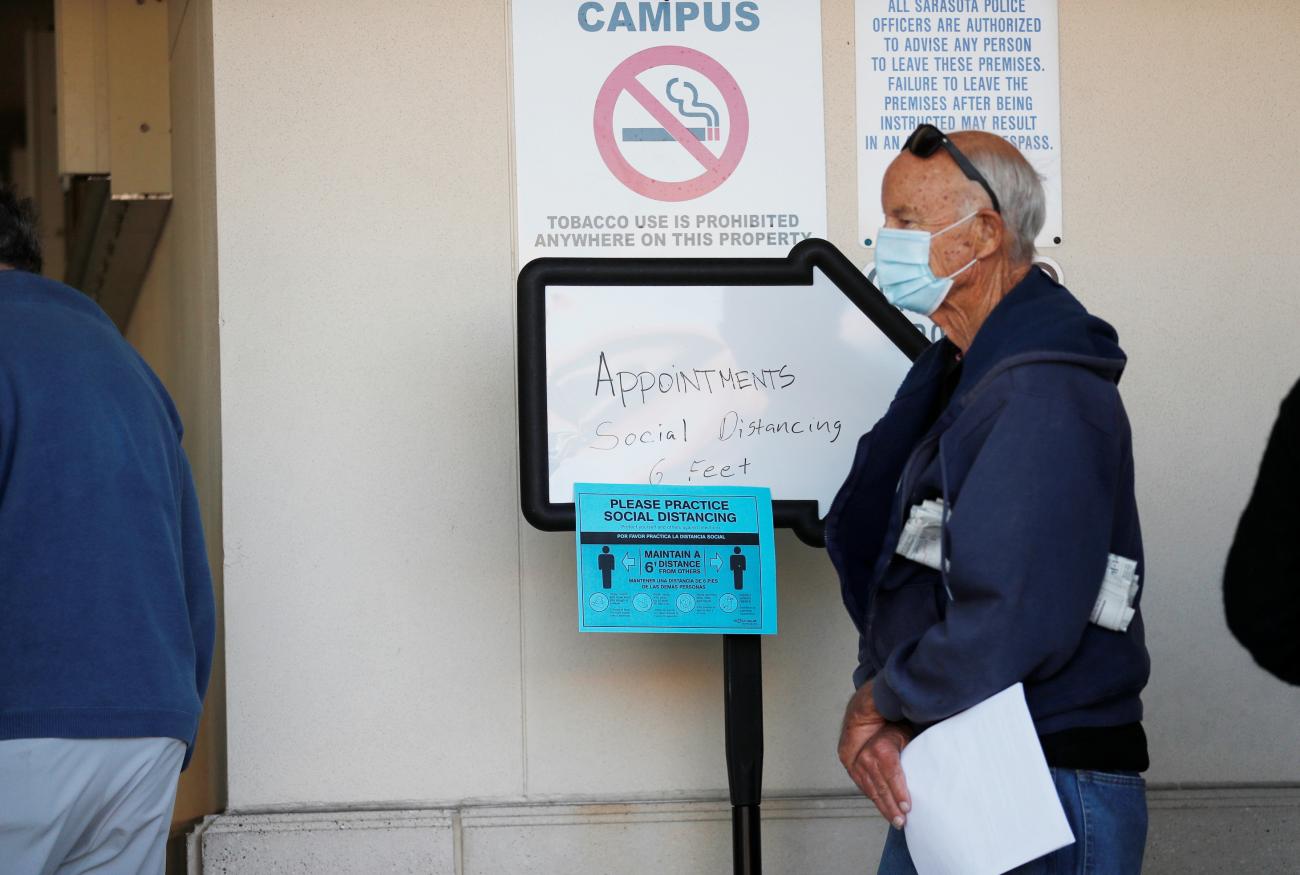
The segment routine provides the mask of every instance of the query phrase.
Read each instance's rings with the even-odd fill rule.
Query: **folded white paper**
[[[1109,553],[1107,567],[1099,594],[1090,617],[1091,622],[1112,631],[1125,632],[1135,615],[1134,602],[1138,593],[1140,576],[1136,574],[1137,561]]]
[[[937,570],[940,566],[942,549],[941,542],[945,517],[945,503],[940,499],[927,501],[913,507],[901,533],[898,545],[895,552],[909,559]]]
[[[973,707],[924,731],[902,751],[902,765],[912,803],[905,829],[908,848],[918,875],[998,875],[1070,844],[1075,840],[1064,813],[1032,723],[1020,683]]]

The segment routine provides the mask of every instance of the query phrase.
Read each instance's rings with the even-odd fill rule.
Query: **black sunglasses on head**
[[[905,143],[904,150],[922,159],[929,158],[942,146],[948,152],[967,178],[980,184],[990,197],[995,212],[1001,213],[999,200],[986,179],[940,129],[930,124],[922,124],[915,129]]]

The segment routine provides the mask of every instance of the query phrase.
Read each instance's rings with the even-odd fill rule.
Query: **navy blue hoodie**
[[[0,739],[31,738],[171,737],[192,745],[210,672],[214,641],[214,601],[194,487],[181,442],[180,419],[160,382],[95,303],[74,289],[26,272],[0,270]]]
[[[1035,267],[995,308],[972,341],[951,401],[935,420],[946,365],[955,350],[947,339],[932,346],[916,361],[884,417],[859,442],[853,466],[826,519],[828,552],[841,578],[843,600],[861,635],[856,685],[874,678],[873,697],[883,717],[925,725],[947,718],[1022,680],[1039,735],[1080,727],[1118,726],[1141,720],[1140,694],[1150,673],[1140,608],[1125,634],[1089,624],[1110,552],[1136,560],[1143,589],[1147,583],[1136,502],[1130,428],[1117,388],[1126,360],[1111,326],[1089,314],[1071,294]],[[944,531],[945,574],[894,554],[903,524],[913,505],[941,497],[951,512]]]

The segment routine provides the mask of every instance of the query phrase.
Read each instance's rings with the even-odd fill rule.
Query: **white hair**
[[[1035,241],[1045,222],[1045,194],[1041,177],[1019,151],[984,147],[980,139],[972,138],[959,147],[983,176],[997,196],[1005,228],[1010,237],[1010,255],[1018,263],[1031,263],[1036,252]],[[986,196],[977,182],[970,185],[971,209],[977,206],[974,202]]]

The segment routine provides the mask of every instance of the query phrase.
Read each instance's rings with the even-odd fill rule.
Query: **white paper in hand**
[[[918,875],[998,875],[1074,842],[1032,723],[1020,683],[973,707],[926,730],[904,749],[901,762],[912,803],[905,829],[908,848]]]

